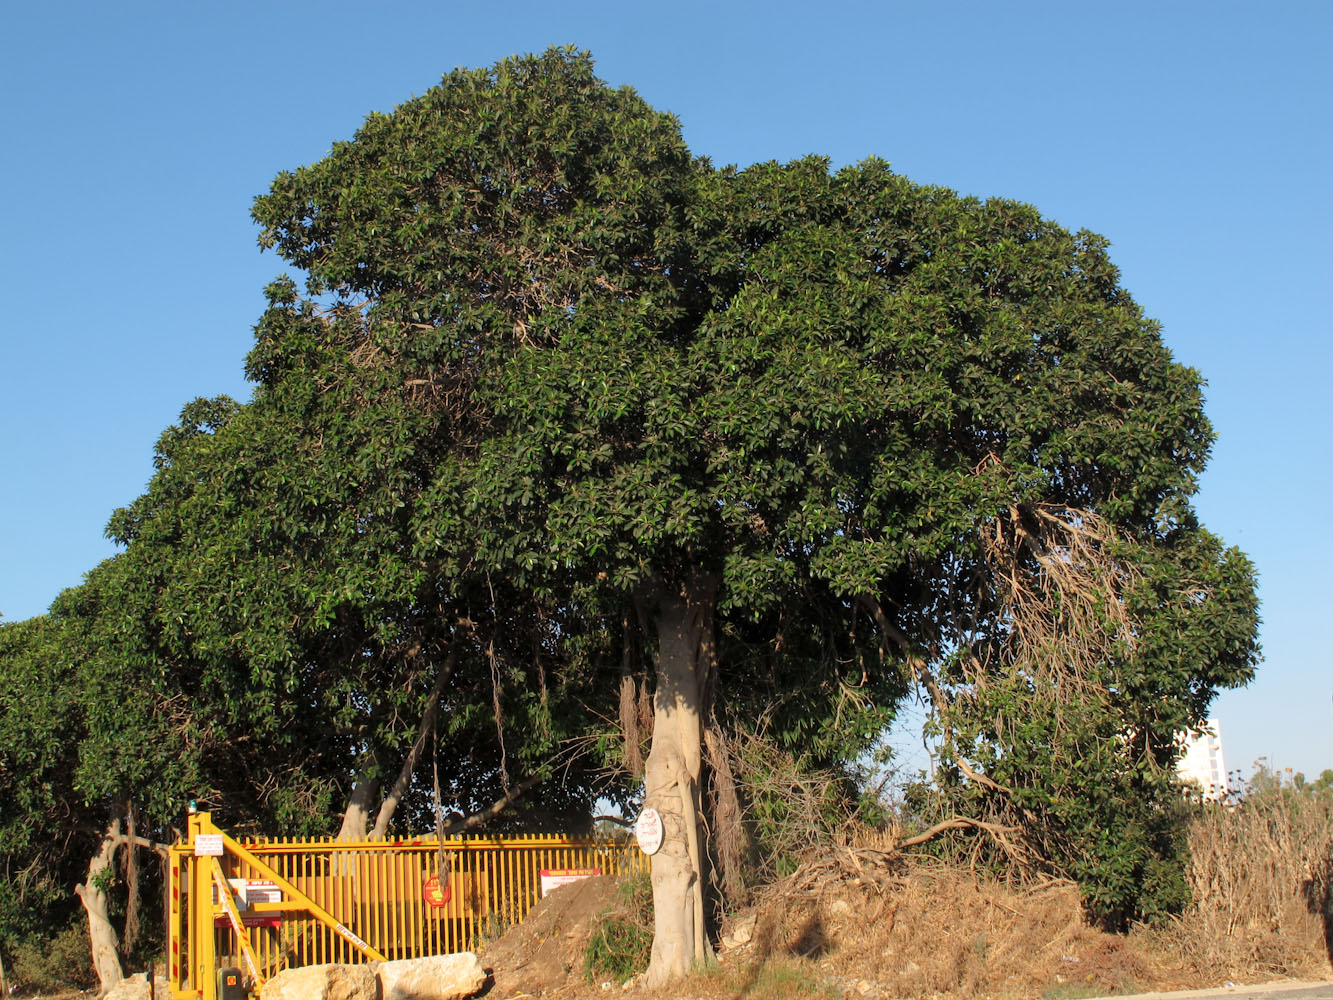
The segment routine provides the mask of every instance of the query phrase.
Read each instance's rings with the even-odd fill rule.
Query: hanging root
[[[983,554],[1001,600],[1003,612],[1012,624],[1003,660],[1022,663],[1033,675],[1074,694],[1089,685],[1084,666],[1101,662],[1123,650],[1132,651],[1135,638],[1134,624],[1125,603],[1125,595],[1139,580],[1138,570],[1116,552],[1122,539],[1117,529],[1094,511],[1047,504],[1012,505],[1006,516],[995,517],[982,531]]]
[[[640,715],[638,707],[635,677],[624,673],[621,677],[619,699],[619,723],[624,745],[624,766],[632,777],[637,778],[642,775],[644,766],[642,747],[643,734],[640,725]]]
[[[713,826],[712,839],[717,858],[717,867],[724,896],[732,903],[740,903],[744,890],[743,866],[746,843],[742,812],[737,791],[737,785],[723,737],[714,719],[704,730],[704,742],[711,774],[710,791]]]
[[[136,817],[133,802],[126,802],[126,840],[123,864],[128,897],[121,951],[128,956],[138,939],[141,927],[139,891],[139,870],[136,841]]]

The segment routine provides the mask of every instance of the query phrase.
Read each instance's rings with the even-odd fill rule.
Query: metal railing
[[[348,841],[297,839],[235,840],[213,824],[209,812],[191,815],[186,839],[170,848],[168,971],[173,1000],[218,1000],[218,968],[237,967],[255,989],[283,969],[322,963],[410,958],[467,950],[522,919],[541,897],[543,884],[594,873],[613,875],[647,868],[647,858],[629,843],[547,836],[446,838],[442,844],[434,839]]]

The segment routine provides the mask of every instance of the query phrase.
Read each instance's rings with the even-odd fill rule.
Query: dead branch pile
[[[793,874],[763,891],[756,904],[757,922],[745,959],[756,962],[795,959],[811,963],[828,978],[854,974],[864,995],[1031,997],[1068,984],[1082,993],[1134,992],[1151,985],[1183,985],[1127,939],[1096,930],[1085,922],[1076,885],[1057,878],[1019,888],[975,872],[902,852],[895,842],[861,842],[831,846],[806,860]]]

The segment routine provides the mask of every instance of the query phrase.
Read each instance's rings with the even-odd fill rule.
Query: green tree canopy
[[[586,55],[558,50],[465,73],[367,125],[320,162],[279,178],[255,206],[263,240],[309,274],[309,291],[356,315],[353,349],[390,394],[440,415],[440,435],[412,447],[421,476],[404,495],[417,559],[460,577],[481,573],[567,601],[595,599],[618,612],[624,644],[650,652],[657,713],[646,795],[667,815],[682,886],[702,867],[695,833],[707,732],[757,707],[749,692],[770,688],[784,642],[814,654],[799,670],[788,660],[780,684],[802,738],[854,753],[913,685],[930,692],[945,757],[963,787],[1044,841],[1057,863],[1096,876],[1100,849],[1087,843],[1093,804],[1078,819],[1022,793],[1056,771],[1054,801],[1109,779],[1165,790],[1176,728],[1197,721],[1217,687],[1247,680],[1256,656],[1252,569],[1198,526],[1189,502],[1211,442],[1198,374],[1173,362],[1157,329],[1122,287],[1100,236],[1065,231],[1022,203],[974,200],[905,180],[876,159],[833,172],[820,158],[734,170],[687,158],[673,120],[596,81]],[[1132,911],[1161,849],[1148,845],[1116,887],[1089,898],[1110,919]],[[701,952],[697,897],[667,926],[660,897],[658,940],[694,936],[694,947],[654,955],[654,970],[681,968]],[[280,381],[307,344],[263,336],[250,362],[261,378]],[[278,331],[305,305],[276,301],[266,325]]]

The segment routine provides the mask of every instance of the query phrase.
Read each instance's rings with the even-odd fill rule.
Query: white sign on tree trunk
[[[661,848],[663,840],[663,824],[659,813],[655,809],[649,808],[642,811],[635,823],[635,835],[640,848],[646,855],[653,855]]]

